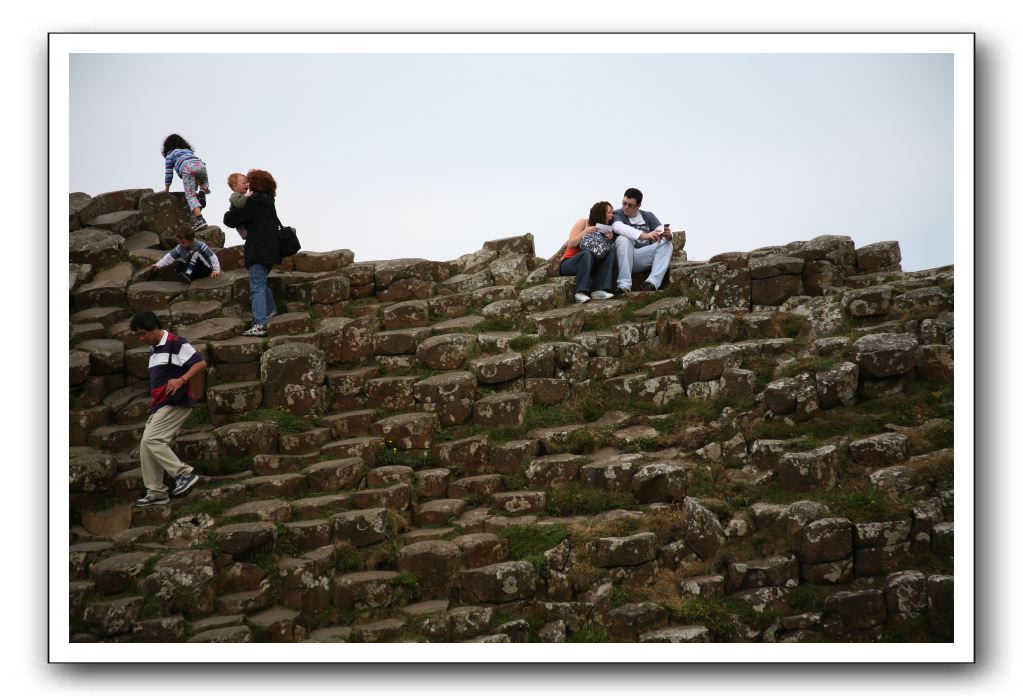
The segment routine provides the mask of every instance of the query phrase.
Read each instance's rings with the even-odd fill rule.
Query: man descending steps
[[[147,491],[144,497],[136,501],[136,506],[166,505],[169,501],[163,477],[165,471],[175,478],[175,486],[171,492],[173,496],[184,494],[197,483],[198,477],[191,467],[181,462],[169,444],[190,414],[196,402],[191,394],[189,381],[206,368],[206,360],[186,340],[163,329],[160,320],[151,310],[135,314],[130,323],[130,330],[143,342],[151,346],[149,364],[150,392],[152,397],[151,414],[148,418],[140,444],[140,455],[143,478]]]

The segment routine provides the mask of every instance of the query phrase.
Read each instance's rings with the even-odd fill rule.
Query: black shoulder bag
[[[274,211],[278,226],[277,234],[278,238],[280,254],[282,258],[288,257],[294,255],[302,248],[298,238],[295,228],[283,225]]]

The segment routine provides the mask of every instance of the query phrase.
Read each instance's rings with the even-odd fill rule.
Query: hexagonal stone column
[[[816,373],[816,387],[820,408],[833,408],[845,405],[851,405],[855,400],[859,379],[859,368],[852,362],[843,362],[830,370]]]
[[[419,343],[430,337],[430,329],[426,327],[414,327],[410,328],[402,328],[377,332],[372,335],[373,354],[390,356],[397,355],[408,355],[415,354]]]
[[[135,271],[130,263],[122,262],[98,272],[90,282],[75,289],[72,295],[76,310],[82,310],[93,307],[118,306],[124,305],[127,286]]]
[[[877,378],[892,377],[908,373],[915,367],[916,359],[917,339],[912,334],[879,333],[861,337],[853,345],[854,360],[864,376]]]
[[[334,578],[333,585],[333,604],[344,611],[351,611],[364,609],[385,607],[390,605],[393,597],[392,580],[398,573],[391,571],[366,571],[340,575]]]
[[[782,487],[791,490],[807,490],[816,486],[833,487],[837,481],[840,462],[838,450],[834,445],[828,445],[806,452],[791,452],[783,454],[780,459],[776,470]]]
[[[347,489],[357,488],[365,474],[365,468],[363,460],[357,457],[338,459],[318,462],[303,470],[310,489],[315,491],[334,492]]]
[[[532,598],[536,590],[536,573],[531,563],[524,561],[510,561],[462,571],[459,575],[462,591],[468,602],[501,603]]]
[[[338,513],[329,518],[333,526],[334,537],[336,541],[345,541],[358,548],[378,543],[384,540],[393,526],[389,513],[385,508],[375,508]]]
[[[684,526],[683,538],[687,546],[691,549],[702,559],[711,559],[725,542],[725,536],[719,521],[715,514],[692,497],[686,497],[683,504]]]
[[[413,543],[403,547],[398,554],[398,567],[400,571],[414,574],[424,597],[430,599],[446,597],[448,593],[448,587],[456,571],[460,557],[460,550],[455,544],[446,541],[434,540]]]
[[[852,523],[846,518],[823,518],[812,521],[803,528],[800,550],[804,563],[812,564],[836,561],[849,557],[853,551],[853,530]]]
[[[439,375],[415,382],[413,390],[414,397],[419,409],[428,413],[436,414],[440,425],[447,427],[466,423],[472,416],[475,396],[476,378],[468,372],[454,372],[454,373]]]
[[[666,502],[681,501],[686,497],[688,476],[685,468],[680,462],[670,460],[647,463],[634,471],[631,483],[633,494],[640,503]]]
[[[515,352],[508,352],[471,361],[470,366],[478,381],[483,384],[496,384],[511,381],[523,375],[523,365],[522,354]]]
[[[432,370],[447,370],[460,369],[475,343],[475,338],[466,334],[453,333],[430,337],[424,340],[419,344],[416,350],[416,358],[420,365]]]
[[[394,304],[384,308],[381,314],[382,323],[385,330],[390,330],[414,327],[424,327],[429,325],[429,305],[424,301],[418,299]]]
[[[873,273],[885,271],[901,271],[901,249],[898,241],[882,241],[857,248],[855,252],[857,269],[863,273]]]
[[[299,343],[290,343],[277,346],[266,351],[261,357],[260,374],[263,385],[263,404],[269,408],[283,407],[298,415],[304,415],[322,410],[326,395],[324,384],[326,373],[326,365],[323,352],[312,346]]]
[[[143,580],[143,587],[148,594],[166,602],[179,599],[180,593],[184,592],[192,608],[199,613],[206,614],[213,612],[216,582],[213,555],[209,550],[183,550],[169,555],[157,562],[154,568],[154,572]]]
[[[474,403],[473,410],[473,417],[476,424],[486,427],[519,427],[523,424],[526,411],[532,403],[532,395],[524,392],[506,392],[482,398]]]
[[[383,437],[386,444],[395,447],[400,450],[427,449],[432,445],[439,424],[437,415],[429,413],[418,413],[416,414],[404,414],[385,418],[374,423],[372,429],[373,434]]]
[[[213,431],[222,452],[229,456],[241,457],[259,453],[267,453],[276,451],[278,430],[276,422],[240,422],[221,426]]]
[[[842,298],[842,305],[852,317],[862,317],[885,316],[889,311],[893,296],[893,290],[891,286],[875,286],[866,288],[847,290]]]
[[[188,285],[182,282],[149,281],[132,284],[128,287],[127,296],[129,306],[135,311],[150,310],[157,308],[167,308],[183,293],[188,289]]]
[[[594,565],[603,568],[640,565],[656,558],[659,544],[656,535],[650,532],[623,537],[607,537],[594,540],[590,549],[590,558]]]
[[[274,542],[276,535],[276,531],[274,523],[266,521],[225,525],[217,528],[213,533],[216,542],[220,549],[227,553],[238,554]]]
[[[852,459],[856,464],[873,469],[890,466],[900,463],[908,458],[909,437],[902,433],[882,433],[856,440],[849,443],[849,452]]]
[[[408,410],[414,407],[415,403],[413,392],[413,385],[417,382],[417,377],[407,376],[398,377],[383,377],[366,380],[365,391],[367,398],[367,407],[391,411]]]
[[[581,309],[577,307],[566,307],[533,314],[529,318],[536,323],[538,336],[545,337],[571,338],[582,332],[584,315]]]
[[[842,640],[854,640],[858,641],[874,639],[879,633],[887,617],[887,608],[884,596],[880,590],[863,590],[859,591],[845,591],[834,593],[826,598],[822,620],[825,634],[830,637]]]
[[[742,360],[742,352],[740,348],[728,345],[698,349],[690,352],[682,357],[682,371],[686,385],[701,381],[718,380],[727,368],[737,368]]]
[[[252,381],[223,384],[211,387],[207,391],[208,407],[211,414],[241,414],[258,408],[262,404],[263,390],[261,383]]]
[[[87,352],[89,356],[90,372],[94,375],[121,374],[124,370],[124,360],[125,346],[121,341],[114,339],[91,339],[77,344],[77,350]]]

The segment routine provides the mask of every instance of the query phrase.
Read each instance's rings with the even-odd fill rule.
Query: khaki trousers
[[[157,497],[167,497],[168,488],[163,482],[165,472],[175,478],[183,474],[190,474],[194,469],[182,462],[168,445],[191,413],[191,408],[182,406],[164,406],[151,415],[148,420],[140,444],[140,455],[143,478],[147,491]]]

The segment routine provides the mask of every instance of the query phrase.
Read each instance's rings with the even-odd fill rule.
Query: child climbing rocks
[[[194,154],[192,147],[183,137],[177,134],[171,134],[165,139],[162,150],[165,161],[165,185],[164,192],[169,192],[175,170],[183,181],[186,203],[195,219],[191,230],[196,231],[205,227],[207,223],[202,215],[202,209],[205,205],[205,196],[210,193],[206,164]]]

